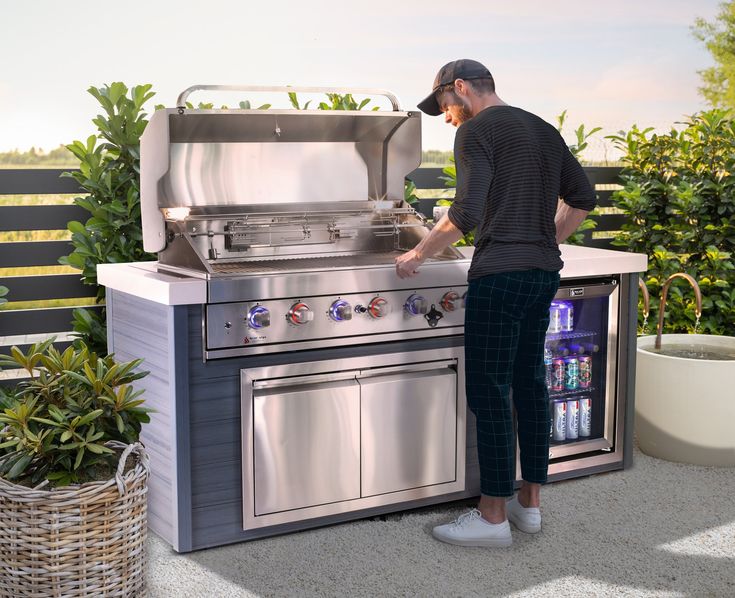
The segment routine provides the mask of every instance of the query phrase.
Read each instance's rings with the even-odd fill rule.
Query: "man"
[[[495,92],[494,81],[488,69],[477,61],[463,59],[448,63],[437,74],[431,94],[417,106],[428,115],[444,114],[446,122],[458,128],[454,150],[457,173],[456,198],[448,212],[415,248],[396,259],[397,274],[403,278],[413,276],[424,261],[474,228],[476,248],[468,274],[465,322],[465,367],[467,404],[476,417],[482,495],[478,506],[451,523],[434,527],[433,535],[442,541],[465,546],[510,546],[512,542],[509,520],[521,531],[533,533],[541,530],[540,487],[547,480],[549,441],[549,402],[545,379],[543,352],[551,302],[557,290],[562,262],[558,245],[575,231],[595,204],[595,195],[582,169],[555,128],[534,115],[502,101]],[[514,497],[515,441],[510,389],[517,418],[523,483],[518,495]]]

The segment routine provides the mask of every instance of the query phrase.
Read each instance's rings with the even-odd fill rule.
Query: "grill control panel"
[[[354,338],[354,342],[374,342],[428,336],[449,328],[458,333],[457,327],[464,327],[464,297],[467,287],[455,287],[347,294],[338,296],[312,296],[206,305],[206,349],[241,348],[287,344],[290,351],[300,349],[295,343],[313,341],[329,341],[336,338]]]

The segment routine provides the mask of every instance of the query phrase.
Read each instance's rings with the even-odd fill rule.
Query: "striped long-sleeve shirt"
[[[454,151],[457,170],[457,185],[456,198],[448,213],[450,221],[465,234],[477,226],[475,238],[476,249],[468,275],[469,280],[493,273],[534,269],[559,271],[563,266],[556,238],[554,219],[559,197],[572,207],[590,211],[595,205],[595,194],[581,166],[571,153],[557,130],[551,125],[533,114],[513,106],[491,106],[460,126],[457,132]]]

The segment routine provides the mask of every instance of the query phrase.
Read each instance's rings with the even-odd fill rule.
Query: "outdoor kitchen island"
[[[141,436],[151,457],[149,525],[179,552],[183,552],[478,495],[479,487],[473,417],[465,407],[462,340],[462,297],[469,258],[457,257],[450,266],[426,263],[416,278],[400,281],[389,263],[370,269],[370,288],[361,288],[360,269],[340,269],[320,281],[325,294],[313,293],[305,272],[300,293],[273,293],[272,300],[212,302],[211,280],[160,271],[158,262],[100,265],[97,278],[107,289],[108,350],[123,361],[141,357],[151,374],[138,382],[148,407],[155,409]],[[564,363],[589,363],[589,378],[570,379],[567,385],[551,376],[552,413],[592,406],[585,433],[579,424],[561,439],[557,427],[552,428],[550,481],[624,468],[631,464],[638,274],[646,269],[646,256],[562,245],[562,284],[556,300],[572,304],[574,315],[566,330],[552,322],[547,338],[555,366]],[[300,343],[287,338],[268,344],[268,322],[276,334],[302,334],[311,325],[317,336]],[[424,335],[399,334],[394,326],[407,321]],[[356,285],[352,296],[334,290],[347,277]],[[362,326],[356,335],[338,336],[339,327]],[[252,281],[258,288],[268,284],[269,275]],[[284,321],[289,326],[282,332],[274,330]]]

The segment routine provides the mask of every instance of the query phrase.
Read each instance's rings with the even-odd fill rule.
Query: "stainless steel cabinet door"
[[[358,383],[352,379],[339,381],[255,389],[253,393],[254,475],[255,515],[259,515],[360,498],[359,441],[360,396]]]
[[[407,371],[397,374],[358,378],[361,387],[362,489],[363,497],[455,481],[456,477],[457,403],[457,377],[455,371],[445,366],[433,371]]]

